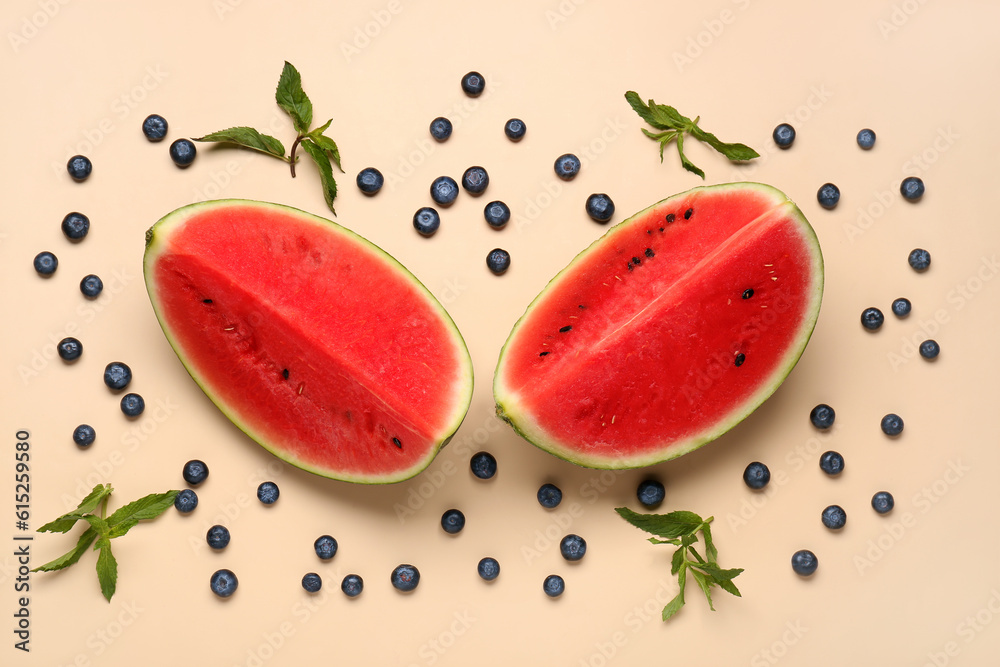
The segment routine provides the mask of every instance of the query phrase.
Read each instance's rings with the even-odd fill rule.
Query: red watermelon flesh
[[[761,184],[730,184],[698,188],[664,200],[619,224],[583,252],[546,287],[515,326],[501,354],[493,384],[498,413],[530,442],[563,458],[587,466],[607,468],[637,467],[673,458],[701,446],[733,427],[771,395],[798,360],[814,328],[824,287],[822,258],[815,234],[796,206],[781,192]]]
[[[356,482],[392,482],[408,478],[424,468],[460,425],[471,400],[472,368],[466,345],[445,310],[409,272],[377,247],[332,222],[290,208],[258,202],[227,200],[187,206],[166,216],[147,233],[145,275],[150,298],[166,336],[193,378],[233,422],[267,449],[293,464],[324,476]]]

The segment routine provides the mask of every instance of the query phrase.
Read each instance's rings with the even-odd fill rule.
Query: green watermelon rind
[[[332,221],[290,206],[253,200],[237,199],[222,199],[193,203],[172,211],[152,225],[145,233],[145,250],[143,264],[144,278],[152,307],[166,339],[191,377],[207,396],[232,423],[262,447],[286,463],[320,476],[347,482],[363,484],[389,484],[407,480],[424,470],[451,440],[463,422],[470,406],[473,394],[473,367],[470,353],[462,335],[448,312],[427,287],[397,260],[381,248],[362,236]],[[456,398],[456,408],[454,416],[442,430],[437,444],[429,449],[426,455],[410,467],[385,476],[365,475],[359,476],[321,468],[295,458],[257,434],[231,407],[212,394],[206,382],[188,360],[172,334],[169,324],[161,311],[154,291],[155,281],[152,275],[153,260],[158,256],[158,247],[170,233],[196,214],[232,205],[263,207],[284,214],[292,214],[324,226],[329,226],[371,250],[421,291],[446,325],[461,356],[460,360],[465,370],[461,382],[463,390]]]
[[[752,182],[741,182],[698,187],[676,194],[657,202],[615,225],[581,252],[562,270],[554,276],[529,305],[512,329],[501,350],[494,374],[493,390],[497,416],[512,427],[518,435],[540,449],[572,463],[585,467],[599,469],[628,469],[641,468],[674,459],[697,449],[718,438],[735,427],[760,407],[781,385],[798,362],[811,337],[818,319],[824,287],[824,263],[819,241],[814,230],[797,205],[782,192],[770,185]],[[786,207],[787,216],[797,221],[807,246],[811,251],[814,282],[810,309],[806,313],[795,342],[788,347],[788,353],[783,363],[778,366],[770,381],[714,425],[697,435],[641,456],[614,458],[589,456],[546,437],[543,428],[534,425],[530,417],[518,408],[516,397],[506,398],[502,380],[504,355],[522,324],[531,314],[536,305],[545,297],[550,286],[558,282],[565,273],[585,260],[591,250],[631,223],[671,200],[688,196],[699,191],[716,192],[726,189],[741,189],[755,188],[781,201],[773,208]]]

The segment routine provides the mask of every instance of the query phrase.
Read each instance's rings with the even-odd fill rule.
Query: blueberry
[[[433,138],[439,142],[444,142],[451,136],[453,128],[451,121],[443,117],[438,117],[433,120],[430,125],[430,132]]]
[[[830,406],[822,403],[815,406],[810,413],[810,420],[814,427],[821,430],[826,430],[832,427],[835,420],[835,410]]]
[[[835,451],[827,451],[820,456],[819,465],[822,471],[828,475],[833,476],[838,475],[843,472],[845,463],[843,456],[839,453]]]
[[[356,179],[357,185],[361,192],[367,195],[373,195],[379,192],[384,183],[384,178],[381,172],[377,169],[372,167],[368,167],[359,172]]]
[[[457,197],[459,192],[458,185],[455,180],[447,176],[442,176],[435,179],[430,186],[430,193],[433,200],[438,204],[442,206],[449,206],[454,202]]]
[[[144,400],[138,393],[128,393],[120,400],[120,406],[123,413],[128,417],[137,417],[143,413],[145,406]]]
[[[400,564],[392,571],[390,580],[392,584],[396,589],[404,592],[408,592],[413,590],[418,586],[420,577],[419,571],[415,566],[407,564]]]
[[[81,155],[77,155],[70,158],[67,164],[67,170],[72,179],[77,182],[82,182],[88,178],[92,171],[92,162],[86,157]]]
[[[461,85],[465,94],[471,97],[478,97],[483,91],[485,87],[485,81],[482,75],[476,71],[471,71],[462,78]]]
[[[187,139],[177,139],[169,146],[169,153],[171,158],[176,165],[181,168],[185,168],[191,165],[195,159],[197,151],[194,143]]]
[[[489,177],[487,172],[482,166],[474,166],[468,168],[464,173],[462,179],[462,187],[471,194],[478,195],[484,192],[488,186],[489,182]]]
[[[210,586],[213,593],[222,598],[228,598],[235,592],[238,586],[238,580],[235,574],[231,570],[225,569],[221,569],[213,573],[210,580]]]
[[[838,530],[844,527],[846,523],[846,513],[843,508],[837,505],[830,505],[823,510],[821,517],[823,525],[831,529]]]
[[[103,377],[105,385],[114,390],[121,390],[127,387],[131,381],[132,377],[132,373],[130,367],[126,364],[122,362],[110,362],[105,368]]]
[[[817,193],[817,198],[820,205],[826,209],[832,209],[836,207],[839,201],[840,195],[839,187],[831,183],[827,183],[820,187]]]
[[[904,199],[913,202],[919,201],[925,192],[925,187],[923,181],[918,177],[907,177],[902,182],[900,186],[900,191]]]
[[[473,455],[470,460],[470,467],[473,474],[480,479],[490,479],[496,475],[497,471],[497,462],[495,457],[487,451],[482,451]]]
[[[881,491],[874,494],[871,500],[872,507],[878,514],[885,514],[891,511],[894,506],[894,499],[891,493],[885,491]]]
[[[80,447],[88,447],[96,441],[96,430],[91,426],[86,424],[82,424],[77,426],[73,433],[73,441]]]
[[[361,594],[363,587],[363,580],[359,575],[353,574],[348,574],[343,579],[341,585],[341,589],[347,597],[354,598]]]
[[[881,327],[884,321],[884,316],[880,309],[873,307],[869,307],[864,310],[861,315],[861,323],[866,330],[875,331]]]
[[[798,574],[804,576],[811,576],[816,570],[818,565],[818,561],[814,553],[808,550],[801,550],[794,553],[791,559],[792,569]]]
[[[174,503],[175,508],[182,513],[186,514],[191,512],[198,506],[198,497],[195,491],[188,489],[182,490],[176,495]]]
[[[894,315],[901,318],[906,317],[911,312],[911,303],[908,299],[900,297],[896,299],[892,302],[891,309]]]
[[[775,127],[772,134],[772,137],[774,141],[780,148],[785,149],[789,148],[795,140],[796,132],[792,126],[786,123],[782,123]]]
[[[142,124],[142,131],[146,138],[151,142],[159,142],[166,136],[168,128],[168,123],[163,117],[156,114],[151,114],[145,118]]]
[[[568,534],[561,539],[560,544],[560,552],[564,559],[573,562],[581,560],[586,553],[587,548],[586,541],[578,535],[574,534]]]
[[[209,473],[207,465],[202,460],[190,460],[183,466],[182,475],[186,482],[191,485],[197,485],[205,481]]]
[[[231,537],[230,532],[225,526],[219,525],[214,525],[207,531],[206,538],[208,546],[214,550],[219,550],[223,549],[229,544]]]
[[[577,156],[568,153],[562,155],[557,158],[554,164],[555,173],[560,178],[564,180],[571,180],[577,176],[581,168],[581,162]]]
[[[97,275],[89,274],[82,279],[80,283],[80,290],[87,298],[95,298],[100,295],[103,289],[103,281]]]
[[[510,256],[507,251],[499,248],[495,248],[488,253],[486,263],[490,271],[496,275],[500,275],[506,272],[510,265]]]
[[[504,127],[504,131],[507,137],[512,141],[516,142],[521,140],[524,136],[526,132],[526,127],[523,121],[516,118],[512,118],[507,121]]]
[[[454,509],[449,509],[442,514],[441,521],[441,525],[445,532],[449,534],[457,534],[465,527],[465,516],[460,510]]]
[[[487,581],[492,581],[496,579],[500,572],[500,566],[497,560],[491,557],[484,557],[479,562],[477,568],[478,573],[481,578]]]
[[[307,573],[302,577],[301,584],[304,590],[311,593],[318,592],[322,586],[322,579],[317,573]]]
[[[932,339],[927,339],[922,342],[919,347],[919,352],[922,358],[929,360],[934,359],[940,354],[940,348],[938,343]]]
[[[484,210],[484,216],[487,223],[494,229],[502,229],[510,219],[511,215],[509,207],[503,201],[494,201],[487,204]]]
[[[743,479],[746,485],[750,488],[756,490],[762,489],[769,483],[770,477],[770,472],[767,466],[760,462],[755,461],[750,463],[745,469],[743,475]]]
[[[70,212],[64,216],[61,224],[61,228],[65,236],[72,241],[78,241],[83,239],[89,232],[90,222],[87,216],[78,212]]]
[[[929,268],[931,262],[931,258],[929,252],[923,249],[918,248],[911,251],[908,257],[908,263],[915,271],[922,272]]]
[[[563,594],[565,587],[565,582],[561,576],[552,574],[546,577],[543,583],[543,589],[546,595],[553,598],[558,597]]]
[[[434,208],[428,207],[422,207],[413,215],[413,226],[422,236],[431,236],[437,231],[440,225],[440,217],[438,213]]]
[[[880,424],[882,432],[889,436],[898,436],[903,431],[904,425],[903,420],[897,415],[893,413],[888,413],[882,419]]]
[[[57,348],[59,356],[65,361],[74,361],[82,355],[82,343],[77,339],[72,337],[68,337],[63,339],[58,343]]]
[[[615,211],[615,206],[608,194],[596,193],[589,196],[586,202],[585,208],[588,215],[597,222],[604,223],[610,220]]]
[[[655,509],[662,503],[665,497],[665,489],[663,484],[657,480],[651,479],[641,481],[637,488],[637,498],[641,505],[648,509]]]
[[[51,275],[56,271],[58,264],[58,260],[54,254],[48,251],[44,251],[37,254],[32,262],[35,270],[38,274],[46,277]]]
[[[876,140],[876,136],[874,131],[866,128],[859,131],[857,135],[857,142],[860,147],[865,150],[871,149],[874,145]]]
[[[329,535],[322,535],[314,541],[314,551],[321,560],[330,560],[336,555],[338,548],[338,543],[336,539]]]
[[[274,482],[266,481],[260,484],[257,489],[257,496],[259,501],[266,505],[272,505],[277,501],[280,494],[278,486]]]
[[[537,500],[542,506],[548,509],[552,509],[558,506],[562,499],[562,492],[558,487],[550,483],[544,483],[539,489],[537,493]]]

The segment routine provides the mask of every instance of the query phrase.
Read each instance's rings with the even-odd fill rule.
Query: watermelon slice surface
[[[426,467],[461,424],[471,401],[473,381],[471,359],[463,339],[445,309],[413,275],[378,247],[335,223],[289,207],[245,200],[222,200],[189,205],[166,215],[147,232],[144,272],[149,297],[165,335],[189,373],[211,399],[247,435],[287,462],[326,477],[361,483],[387,483],[407,479]]]
[[[773,187],[749,182],[696,188],[659,202],[615,226],[577,257],[544,288],[514,327],[500,355],[493,383],[497,414],[534,445],[572,462],[594,468],[634,468],[672,459],[713,440],[743,420],[777,389],[802,354],[817,320],[823,292],[823,261],[816,234],[794,203]]]

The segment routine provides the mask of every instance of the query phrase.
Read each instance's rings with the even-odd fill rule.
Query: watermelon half
[[[328,220],[289,207],[245,200],[222,200],[189,205],[168,214],[147,231],[144,272],[148,293],[163,332],[189,373],[216,405],[247,435],[289,463],[326,477],[362,483],[386,483],[407,479],[426,467],[459,427],[470,405],[473,385],[472,363],[464,341],[445,309],[417,279],[388,254],[356,234]]]
[[[599,468],[640,467],[678,457],[720,436],[745,418],[776,390],[801,356],[817,320],[823,292],[823,260],[816,235],[798,207],[781,192],[763,184],[741,183],[696,188],[665,199],[615,226],[573,260],[540,293],[514,327],[500,355],[493,383],[497,414],[526,439],[544,450],[580,465]]]

